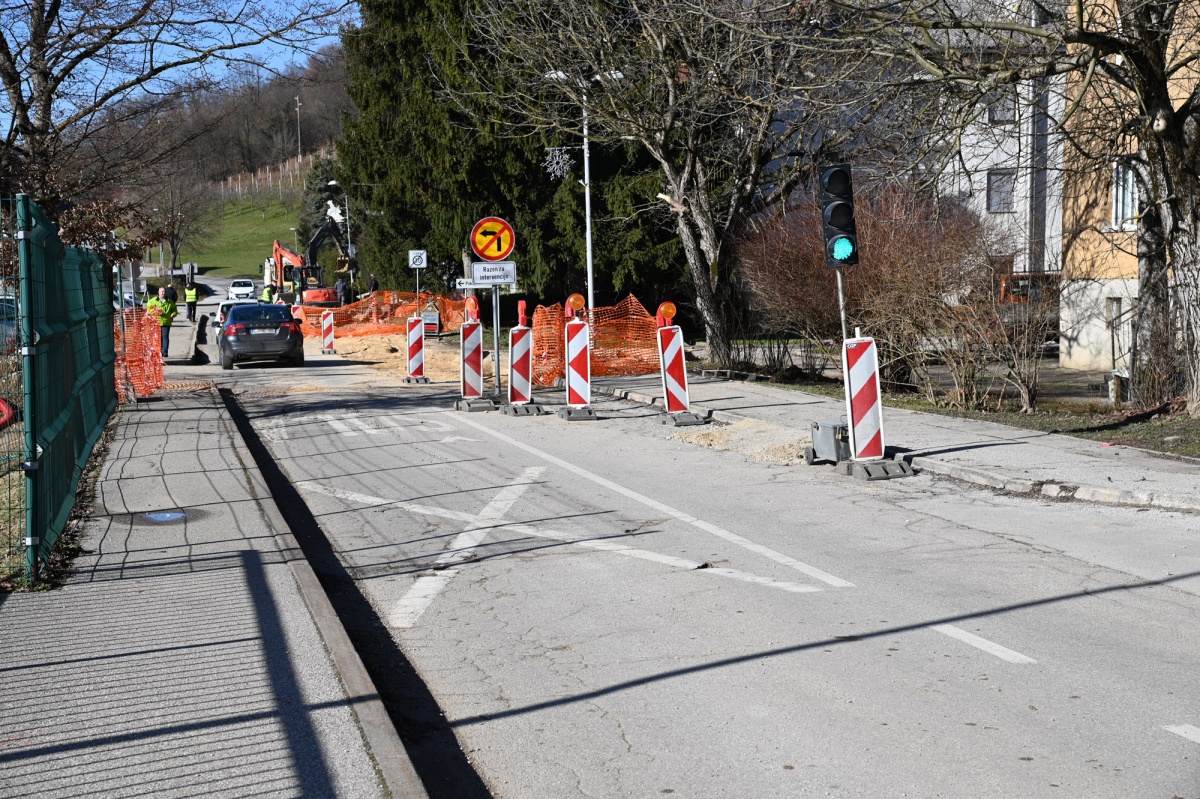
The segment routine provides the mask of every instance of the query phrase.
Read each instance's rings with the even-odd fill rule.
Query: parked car
[[[255,299],[255,285],[253,279],[234,279],[230,284],[227,295],[228,299]]]
[[[295,366],[304,366],[303,334],[299,324],[292,318],[289,306],[260,303],[252,305],[238,305],[230,309],[218,340],[219,359],[222,369],[230,370],[236,362],[244,362],[256,360],[284,360]]]
[[[258,300],[228,300],[220,302],[218,310],[211,322],[211,326],[218,329],[223,328],[230,309],[237,306],[248,305],[258,305]]]
[[[123,301],[123,307],[127,309],[142,308],[144,303],[138,294],[131,292],[124,292],[123,295],[114,290],[113,304],[115,309],[120,309]],[[123,300],[118,298],[123,296]]]

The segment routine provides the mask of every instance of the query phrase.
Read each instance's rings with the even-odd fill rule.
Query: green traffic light
[[[832,243],[831,248],[831,253],[833,258],[838,261],[847,261],[855,254],[855,244],[849,237],[837,237]]]

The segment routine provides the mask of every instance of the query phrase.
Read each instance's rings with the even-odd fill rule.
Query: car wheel
[[[811,466],[815,464],[816,460],[815,449],[811,446],[806,446],[804,453],[804,459],[807,465]]]
[[[294,367],[303,367],[305,364],[305,356],[303,352],[302,352],[295,356],[291,360],[291,365]]]
[[[224,370],[232,370],[233,366],[233,361],[232,354],[222,349],[219,352],[219,357],[221,368]]]

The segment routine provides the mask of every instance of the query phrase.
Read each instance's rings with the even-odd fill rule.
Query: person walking
[[[172,281],[165,286],[166,294],[166,298],[170,300],[173,304],[178,302],[178,293],[174,286],[174,282]]]
[[[264,287],[261,297],[261,302],[272,303],[275,295],[275,289],[274,284],[268,283]]]
[[[199,286],[192,280],[185,285],[185,290],[184,294],[188,321],[196,322],[196,311],[199,295]]]
[[[339,276],[334,286],[335,294],[336,294],[339,305],[346,305],[347,286],[342,277]]]
[[[179,312],[174,301],[169,299],[167,287],[160,287],[156,298],[150,300],[146,307],[148,315],[157,320],[160,327],[160,356],[165,359],[168,353],[169,345],[170,326]]]
[[[371,273],[370,278],[370,292],[374,293],[379,291],[379,283],[375,275]]]

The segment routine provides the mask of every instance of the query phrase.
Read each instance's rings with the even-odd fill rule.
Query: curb
[[[1108,505],[1153,508],[1178,511],[1200,511],[1200,499],[1167,493],[1137,492],[1113,488],[1070,484],[1053,481],[1035,481],[1024,478],[1016,478],[982,469],[949,463],[935,459],[917,456],[911,458],[910,463],[916,468],[935,474],[1020,495],[1039,495],[1050,499],[1076,500]]]
[[[230,436],[247,471],[253,468],[255,490],[262,490],[260,506],[273,533],[345,689],[350,709],[357,719],[365,742],[387,794],[395,799],[428,799],[428,795],[373,682],[322,586],[258,471],[252,454],[234,420],[229,418],[238,435]],[[223,411],[227,414],[223,400],[219,400]]]
[[[1105,487],[1074,485],[1053,481],[1038,481],[1010,476],[990,470],[950,463],[929,457],[907,456],[906,460],[915,468],[933,474],[1000,490],[1010,494],[1026,496],[1037,495],[1055,499],[1084,501],[1117,506],[1153,508],[1178,511],[1200,511],[1200,498],[1165,493],[1137,492]],[[593,384],[592,391],[659,408],[663,405],[661,397],[630,390],[612,388]],[[694,412],[720,422],[733,423],[751,418],[739,414],[693,406]]]
[[[625,389],[612,388],[593,383],[591,387],[593,392],[650,406],[660,410],[664,413],[662,397]],[[750,418],[741,415],[725,411],[711,409],[693,405],[690,410],[700,416],[720,422],[732,424]]]

